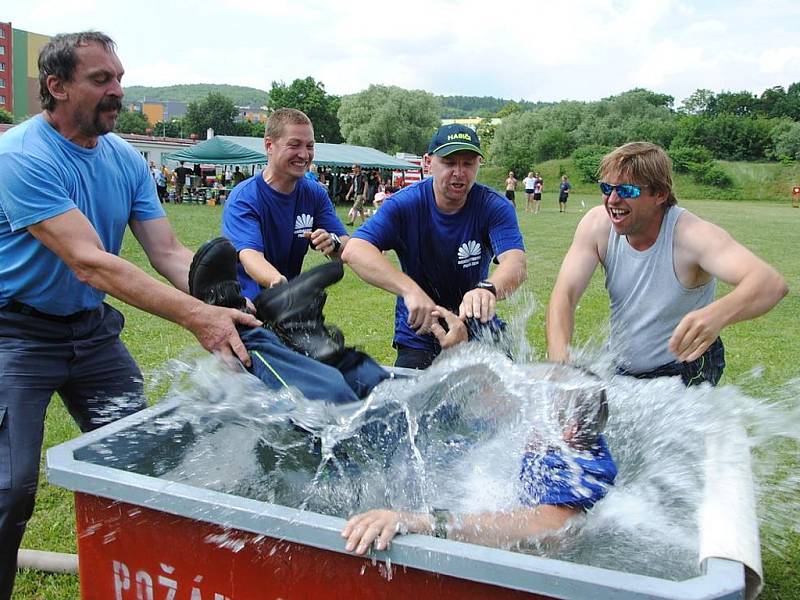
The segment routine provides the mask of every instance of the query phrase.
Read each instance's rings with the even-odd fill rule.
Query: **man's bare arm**
[[[246,273],[257,283],[262,287],[267,288],[286,283],[287,279],[269,262],[260,251],[252,249],[243,249],[239,254],[239,259]]]
[[[676,228],[676,265],[679,270],[690,270],[694,266],[714,277],[734,287],[732,291],[705,307],[687,314],[680,322],[674,331],[667,348],[681,361],[691,361],[699,358],[716,339],[723,328],[731,324],[763,315],[777,304],[788,292],[788,287],[783,277],[773,268],[731,237],[725,230],[690,213],[683,213]]]
[[[236,355],[245,365],[250,363],[249,356],[235,329],[235,325],[257,326],[261,323],[251,316],[236,310],[211,306],[176,289],[159,282],[131,263],[106,251],[92,225],[80,211],[73,209],[57,216],[28,227],[29,232],[63,260],[82,282],[111,295],[131,305],[179,324],[192,332],[207,350],[220,352],[225,356]]]
[[[497,547],[507,546],[518,541],[550,535],[565,527],[572,518],[580,514],[581,510],[562,506],[542,505],[535,507],[524,507],[505,512],[472,514],[451,517],[446,527],[448,538],[456,540]],[[374,542],[377,551],[386,550],[397,532],[433,534],[436,524],[431,514],[399,512],[386,509],[377,509],[356,515],[349,520],[341,534],[346,540],[346,550],[363,555]]]
[[[433,319],[432,312],[436,306],[432,299],[428,296],[416,282],[394,266],[381,252],[377,247],[364,240],[352,237],[348,242],[342,254],[342,260],[352,268],[364,281],[398,296],[402,297],[409,311],[409,325],[420,333],[428,333]]]
[[[130,221],[130,228],[144,250],[150,263],[156,271],[170,281],[172,285],[185,293],[189,293],[188,282],[188,272],[194,254],[179,242],[168,220],[164,217],[162,218],[143,221]]]
[[[588,285],[595,270],[600,261],[600,249],[603,243],[603,235],[607,238],[609,223],[604,207],[596,207],[587,213],[579,223],[572,243],[563,261],[549,301],[546,323],[546,334],[549,360],[559,362],[569,362],[569,347],[574,329],[574,315],[579,300]]]

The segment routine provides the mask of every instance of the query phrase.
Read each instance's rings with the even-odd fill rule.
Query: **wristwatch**
[[[476,285],[474,289],[484,289],[490,291],[496,298],[497,294],[495,285],[491,282],[487,280],[483,280]]]
[[[445,509],[433,508],[430,513],[433,518],[433,535],[438,538],[447,539],[448,535],[448,528],[450,524],[451,513]]]
[[[340,248],[342,244],[340,239],[338,235],[334,233],[330,233],[333,243],[333,252],[337,252]]]

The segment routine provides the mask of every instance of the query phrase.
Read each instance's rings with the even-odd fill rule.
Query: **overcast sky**
[[[90,0],[4,0],[0,20],[11,21],[14,28],[46,34],[97,28],[114,37],[126,72],[123,85],[168,85],[182,83],[223,83],[269,89],[273,80],[289,82],[309,75],[322,82],[331,94],[355,93],[374,83],[426,90],[436,94],[488,96],[536,101],[595,100],[639,86],[676,97],[676,106],[696,89],[762,92],[765,88],[800,81],[800,0],[711,0],[707,1],[647,0],[561,0],[517,2],[502,0],[407,0],[403,2],[305,0],[139,1],[125,3]]]

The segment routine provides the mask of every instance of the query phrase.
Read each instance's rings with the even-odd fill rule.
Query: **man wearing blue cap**
[[[355,232],[341,257],[362,279],[397,296],[393,345],[397,350],[396,366],[421,369],[430,365],[441,349],[430,329],[435,319],[433,312],[438,304],[456,313],[463,320],[473,318],[503,327],[496,315],[496,301],[507,297],[516,290],[526,277],[524,247],[514,208],[500,195],[489,187],[475,183],[482,156],[479,138],[473,130],[461,125],[446,125],[438,129],[431,141],[423,162],[433,176],[395,194],[371,219]],[[392,265],[381,252],[395,249],[403,272]],[[489,276],[489,265],[494,256],[498,267]]]

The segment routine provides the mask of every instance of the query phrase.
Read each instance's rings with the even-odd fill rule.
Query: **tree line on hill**
[[[800,81],[785,89],[779,86],[768,89],[760,97],[748,92],[721,92],[716,94],[708,90],[698,90],[677,108],[673,108],[674,97],[638,88],[595,102],[562,102],[532,111],[514,110],[496,129],[484,128],[482,138],[489,141],[490,162],[526,173],[535,163],[553,159],[571,157],[585,180],[590,181],[595,177],[600,157],[611,148],[632,140],[652,141],[668,149],[678,171],[692,173],[698,182],[723,187],[731,185],[730,179],[714,159],[754,161],[775,160],[787,161],[800,160]]]
[[[327,93],[323,83],[308,77],[288,83],[274,81],[264,104],[270,109],[288,106],[305,111],[313,121],[318,142],[343,142],[370,146],[389,153],[400,151],[421,153],[443,114],[486,116],[478,128],[490,163],[523,173],[545,160],[573,157],[584,178],[595,177],[591,167],[606,150],[633,139],[652,141],[670,150],[677,168],[693,173],[700,182],[723,186],[731,183],[713,160],[800,160],[800,82],[769,88],[759,96],[747,91],[734,92],[699,89],[676,108],[673,96],[638,88],[594,102],[564,101],[553,103],[514,102],[492,97],[439,96],[420,90],[408,90],[393,86],[373,85],[356,94],[341,97]],[[238,122],[236,103],[226,92],[228,87],[200,86],[207,95],[190,102],[184,118],[166,123],[148,124],[141,114],[121,114],[118,130],[143,132],[148,127],[165,135],[196,133],[201,139],[209,126],[220,134],[263,136],[263,123]],[[501,124],[494,126],[488,117],[501,117]]]

